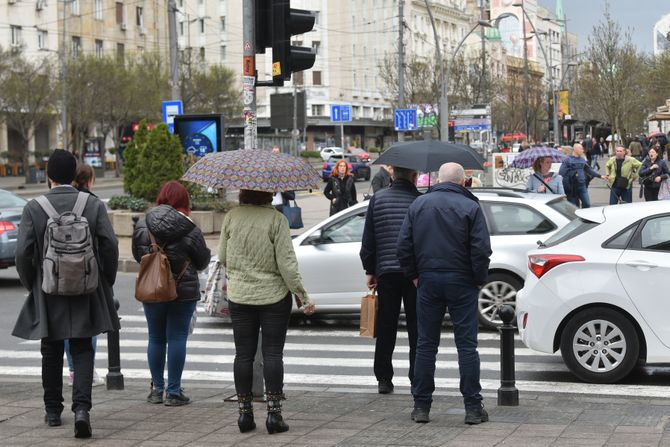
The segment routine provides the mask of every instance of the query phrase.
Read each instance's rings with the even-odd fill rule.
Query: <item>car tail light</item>
[[[323,169],[327,169],[328,167],[328,163],[324,163],[323,168]]]
[[[523,316],[522,323],[522,327],[524,330],[527,326],[528,320],[528,313],[526,313]]]
[[[564,263],[586,261],[582,256],[574,255],[554,255],[549,254],[545,255],[529,255],[528,267],[535,275],[538,279],[553,268]]]
[[[0,235],[1,235],[6,232],[13,231],[17,230],[16,229],[15,225],[11,222],[7,221],[0,221]]]

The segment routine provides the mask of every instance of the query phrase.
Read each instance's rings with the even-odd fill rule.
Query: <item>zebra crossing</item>
[[[361,338],[355,325],[338,324],[334,327],[318,325],[289,327],[284,354],[286,387],[309,387],[327,390],[350,389],[375,392],[377,383],[372,370],[375,345],[374,339]],[[599,385],[578,383],[565,366],[560,355],[550,355],[530,350],[517,339],[515,352],[517,388],[521,391],[624,395],[647,397],[670,397],[670,389],[664,386],[646,385]],[[235,350],[231,325],[217,318],[206,317],[200,308],[194,333],[189,337],[183,381],[185,388],[190,383],[218,383],[228,385],[233,383],[233,363]],[[144,317],[138,309],[138,313],[121,315],[122,327],[120,336],[122,373],[128,380],[150,380],[146,357],[148,333]],[[14,349],[0,349],[0,378],[19,377],[33,377],[36,381],[41,375],[41,358],[38,341],[19,341]],[[452,332],[446,328],[442,333],[441,345],[438,355],[435,384],[437,392],[458,392],[459,382],[457,355]],[[485,391],[494,392],[499,386],[499,334],[495,332],[481,332],[479,338],[482,385]],[[407,332],[400,330],[398,336],[394,359],[394,383],[399,390],[409,391]],[[96,367],[101,375],[107,368],[107,336],[99,336],[97,344]]]

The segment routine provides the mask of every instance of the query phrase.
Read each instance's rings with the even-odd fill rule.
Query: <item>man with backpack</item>
[[[577,143],[573,145],[573,154],[562,163],[559,173],[563,178],[564,190],[569,201],[579,207],[581,202],[581,208],[590,208],[590,201],[587,184],[587,175],[593,178],[608,179],[604,175],[602,176],[592,168],[588,164],[584,157],[584,148],[581,144]]]
[[[77,161],[71,153],[57,148],[49,158],[47,172],[50,190],[47,194],[29,202],[24,208],[20,224],[16,253],[16,268],[22,284],[29,292],[13,331],[13,335],[24,339],[41,340],[42,368],[42,381],[46,414],[45,421],[49,427],[60,426],[63,407],[63,366],[64,340],[68,339],[73,360],[74,376],[71,408],[74,414],[74,432],[76,438],[89,438],[92,434],[90,419],[94,356],[91,337],[102,333],[120,329],[119,320],[113,301],[113,290],[118,264],[118,243],[103,202],[89,194],[79,192],[71,184],[75,176]]]

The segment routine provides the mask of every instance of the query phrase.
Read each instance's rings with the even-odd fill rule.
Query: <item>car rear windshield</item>
[[[0,192],[0,209],[13,208],[22,208],[27,203],[24,199],[7,192]]]
[[[546,204],[562,215],[566,217],[571,220],[576,218],[576,210],[578,209],[575,205],[568,201],[566,197],[561,197],[552,201]]]
[[[590,221],[580,218],[576,218],[555,233],[543,243],[543,247],[552,247],[582,234],[599,225],[598,223]]]

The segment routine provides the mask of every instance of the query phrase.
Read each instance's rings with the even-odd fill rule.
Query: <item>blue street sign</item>
[[[342,104],[341,107],[341,121],[344,122],[351,122],[352,120],[351,105],[349,104]]]
[[[183,108],[182,101],[177,100],[173,101],[162,101],[162,112],[163,122],[167,124],[170,132],[174,134],[174,118],[175,116],[183,114]]]
[[[417,109],[395,109],[394,112],[394,127],[396,131],[412,131],[417,129]]]
[[[338,122],[342,121],[341,112],[341,105],[331,105],[331,112],[330,116],[331,122]]]

